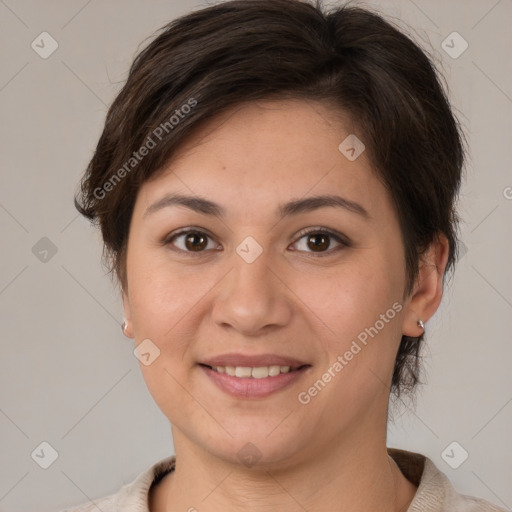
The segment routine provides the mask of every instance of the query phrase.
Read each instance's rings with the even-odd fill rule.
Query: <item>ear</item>
[[[127,291],[123,289],[122,292],[122,297],[124,313],[124,320],[126,324],[124,331],[125,336],[129,338],[133,338],[132,323],[131,312],[131,308],[129,298]]]
[[[418,337],[424,332],[422,328],[418,326],[418,319],[426,323],[434,314],[438,308],[441,302],[443,291],[443,276],[446,268],[449,252],[449,243],[446,237],[442,234],[438,234],[436,238],[422,256],[420,262],[418,275],[411,295],[410,302],[406,310],[402,327],[402,334],[412,337]]]

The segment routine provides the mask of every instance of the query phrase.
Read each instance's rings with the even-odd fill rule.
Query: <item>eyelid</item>
[[[305,228],[297,233],[295,236],[301,238],[306,235],[314,233],[315,234],[320,233],[327,234],[333,237],[337,237],[340,241],[348,245],[351,241],[345,235],[330,228],[324,227],[326,226],[316,226]]]
[[[328,256],[338,252],[341,249],[345,247],[351,247],[352,243],[350,239],[341,233],[329,228],[321,226],[315,226],[313,227],[306,228],[298,232],[295,236],[296,240],[293,244],[297,243],[301,239],[305,236],[312,234],[323,234],[327,235],[335,240],[340,245],[336,248],[327,250],[323,252],[307,251],[299,251],[304,252],[315,255],[319,257]]]
[[[180,229],[165,236],[161,242],[162,246],[171,246],[171,250],[188,255],[196,256],[200,256],[208,253],[212,250],[194,251],[187,251],[173,246],[172,241],[178,237],[184,235],[190,234],[190,233],[206,235],[210,239],[216,243],[214,238],[212,234],[207,230],[203,228],[192,226]]]
[[[170,233],[163,238],[162,243],[168,243],[174,238],[178,236],[183,234],[194,233],[199,233],[207,235],[211,238],[213,238],[213,236],[207,229],[194,226],[188,226],[184,228],[179,228],[179,229]]]

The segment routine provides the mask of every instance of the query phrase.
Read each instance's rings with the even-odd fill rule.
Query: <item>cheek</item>
[[[368,250],[367,256],[362,256],[338,267],[337,271],[328,276],[303,276],[291,286],[307,306],[304,310],[314,324],[317,331],[315,339],[327,356],[315,375],[324,375],[330,389],[324,396],[326,400],[338,402],[353,401],[355,407],[370,399],[381,389],[385,390],[393,369],[396,352],[401,336],[401,321],[403,281],[401,262],[399,256],[394,260],[384,253],[372,253]],[[390,261],[399,263],[394,266]],[[340,364],[333,368],[336,361]]]
[[[402,280],[394,267],[385,256],[378,257],[368,255],[353,256],[346,264],[342,264],[333,269],[314,274],[304,274],[296,275],[290,286],[300,299],[324,326],[327,333],[341,342],[350,339],[355,336],[366,327],[373,325],[380,315],[385,313],[402,295]]]
[[[216,277],[212,271],[207,272],[201,271],[199,266],[189,266],[173,264],[166,255],[165,250],[153,251],[133,250],[128,262],[130,300],[134,332],[137,339],[149,337],[163,343],[167,339],[177,339],[174,333],[180,329],[180,323],[186,323],[187,315],[194,315],[194,309],[215,283]]]
[[[139,364],[147,387],[155,402],[171,421],[178,419],[184,415],[192,420],[199,412],[191,396],[183,390],[183,385],[188,382],[190,367],[187,363],[190,349],[194,344],[193,319],[197,313],[201,299],[214,284],[213,277],[211,283],[199,272],[184,272],[169,264],[167,260],[158,255],[133,251],[130,262],[129,275],[129,290],[133,328],[136,344],[142,346],[143,340],[149,339],[158,347],[159,355],[150,365]],[[206,420],[201,417],[197,422]]]
[[[325,354],[312,377],[305,382],[298,399],[312,418],[322,418],[326,414],[337,420],[332,423],[334,431],[347,423],[358,424],[367,413],[387,404],[387,397],[397,349],[400,339],[402,306],[397,298],[401,297],[393,283],[388,280],[386,274],[366,272],[361,267],[358,272],[340,272],[339,279],[331,279],[314,288],[312,293],[304,282],[303,296],[314,315],[309,314],[316,326],[315,342],[321,345],[321,351]]]

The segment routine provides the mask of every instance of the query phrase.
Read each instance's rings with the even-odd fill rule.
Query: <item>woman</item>
[[[153,397],[171,424],[176,455],[159,461],[116,494],[73,510],[172,511],[263,510],[498,511],[491,503],[458,494],[432,461],[422,455],[385,448],[389,393],[412,392],[419,376],[418,356],[427,323],[441,303],[444,275],[454,265],[457,249],[455,204],[464,158],[462,135],[432,63],[415,43],[376,14],[344,6],[326,12],[322,6],[291,0],[245,0],[221,3],[175,20],[134,60],[127,82],[108,112],[105,127],[75,203],[79,211],[101,227],[106,253],[122,289],[125,318],[123,333],[134,340],[143,376]]]

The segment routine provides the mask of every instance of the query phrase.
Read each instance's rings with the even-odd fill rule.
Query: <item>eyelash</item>
[[[321,235],[325,235],[333,239],[340,244],[337,248],[328,250],[323,252],[305,251],[299,251],[315,255],[317,257],[326,257],[338,252],[344,248],[350,247],[351,243],[349,239],[340,233],[335,232],[329,229],[321,227],[317,227],[315,228],[309,228],[298,233],[296,243],[305,237],[312,234]],[[165,246],[171,246],[173,241],[180,236],[191,234],[204,235],[212,240],[212,237],[206,232],[200,229],[188,228],[169,235],[161,242]],[[171,247],[171,250],[181,252],[194,257],[203,255],[207,250],[197,251],[190,251],[173,247]]]

